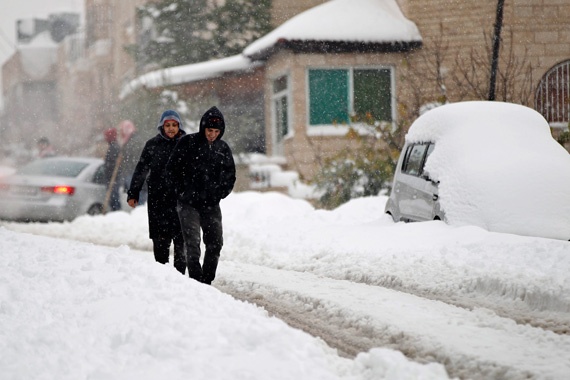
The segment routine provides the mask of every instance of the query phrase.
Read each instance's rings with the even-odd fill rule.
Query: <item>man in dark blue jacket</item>
[[[225,130],[225,123],[223,115],[216,107],[212,107],[201,118],[199,132],[187,135],[181,138],[174,149],[166,167],[167,182],[173,187],[177,195],[178,203],[177,209],[184,239],[189,276],[208,285],[214,280],[220,254],[223,244],[222,214],[219,204],[221,200],[229,195],[233,189],[236,178],[235,166],[231,150],[227,143],[221,139]],[[200,246],[200,229],[202,230],[205,247],[203,266],[199,262],[201,254]]]

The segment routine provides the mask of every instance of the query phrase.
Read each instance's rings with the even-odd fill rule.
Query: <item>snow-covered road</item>
[[[345,356],[360,364],[363,356],[379,347],[392,348],[421,363],[441,363],[451,376],[474,379],[564,379],[570,371],[570,277],[570,243],[563,241],[494,233],[475,227],[452,227],[440,222],[396,224],[383,214],[385,197],[357,199],[333,211],[315,210],[307,202],[272,193],[236,193],[223,201],[225,243],[215,287],[239,299],[262,306],[288,323],[323,339]],[[146,207],[139,207],[131,213],[118,212],[98,217],[81,217],[71,223],[37,224],[2,223],[6,229],[127,249],[125,263],[130,255],[152,261],[151,244],[147,237]],[[367,365],[378,364],[379,356],[371,355]]]
[[[293,325],[322,338],[333,346],[346,353],[365,352],[374,347],[388,347],[402,352],[416,361],[445,363],[449,375],[473,379],[515,379],[539,377],[561,379],[568,375],[570,364],[570,336],[558,335],[541,329],[515,323],[512,319],[500,317],[488,310],[479,308],[471,310],[381,287],[321,277],[313,274],[266,268],[258,266],[227,262],[223,266],[216,287],[236,297],[261,305]],[[553,366],[544,366],[544,357],[535,355],[538,352],[548,353]],[[542,367],[541,372],[537,374],[536,369]]]

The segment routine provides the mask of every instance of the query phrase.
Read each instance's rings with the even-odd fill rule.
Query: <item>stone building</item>
[[[343,136],[351,122],[350,115],[356,112],[354,81],[356,76],[375,71],[372,75],[382,89],[377,96],[389,111],[382,120],[407,126],[418,116],[423,106],[444,101],[487,99],[489,92],[491,41],[496,20],[497,0],[470,2],[455,0],[429,0],[357,1],[345,3],[360,11],[360,21],[347,20],[342,14],[331,28],[328,10],[336,1],[290,2],[276,1],[273,5],[276,38],[260,52],[253,51],[257,42],[243,52],[255,63],[262,63],[264,72],[263,88],[266,151],[269,156],[282,159],[286,166],[301,173],[302,177],[310,179],[318,168],[318,161],[344,147],[348,142]],[[568,14],[570,4],[560,0],[512,0],[504,3],[500,50],[496,87],[496,100],[525,104],[540,111],[550,123],[555,134],[567,129],[569,109],[568,95],[570,48],[570,22],[563,16]],[[368,36],[370,28],[364,21],[371,17],[368,6],[388,6],[387,11],[396,18],[404,17],[417,28],[419,38],[403,44],[386,32],[387,40],[382,35]],[[315,86],[319,85],[318,75],[322,75],[326,83],[339,82],[339,86],[348,86],[342,117],[337,120],[317,120],[319,114],[334,111],[326,108],[326,98],[319,99]],[[340,37],[319,34],[327,28],[340,31]],[[310,28],[318,31],[313,35],[300,35],[298,31]],[[322,17],[308,18],[305,14],[316,11],[322,13]],[[187,86],[199,86],[198,82],[188,78]],[[302,25],[303,18],[312,25]],[[382,47],[382,41],[389,41],[388,45]]]
[[[398,8],[406,18],[416,26],[421,42],[410,48],[379,50],[373,41],[382,41],[381,35],[368,36],[365,24],[370,12],[361,14],[361,22],[343,24],[342,18],[335,22],[347,37],[318,37],[318,33],[302,35],[298,31],[309,27],[294,19],[295,27],[279,27],[272,33],[279,33],[277,38],[261,52],[254,53],[251,45],[244,53],[255,60],[264,60],[266,69],[265,96],[267,152],[271,156],[283,156],[288,166],[300,172],[304,178],[310,179],[318,168],[319,157],[330,155],[349,143],[337,122],[318,120],[313,111],[319,109],[319,96],[312,86],[313,74],[334,75],[339,69],[347,79],[340,82],[342,86],[348,86],[348,103],[353,102],[355,94],[354,77],[358,70],[386,69],[389,83],[383,91],[391,99],[392,115],[384,120],[409,126],[425,105],[446,101],[450,102],[488,98],[489,90],[491,44],[497,12],[497,0],[470,2],[458,0],[401,0],[393,3],[393,17],[398,17]],[[570,11],[570,3],[559,0],[514,0],[505,2],[496,88],[496,100],[520,103],[536,109],[548,120],[555,135],[568,128],[570,109],[570,20],[566,17]],[[326,11],[334,2],[328,2],[319,7],[323,17],[307,18],[312,28],[322,32],[328,25],[326,17],[334,17],[336,13]],[[388,5],[390,1],[378,2],[372,1],[350,2],[355,7]],[[356,112],[356,104],[343,105],[351,114]],[[343,123],[351,124],[345,113]],[[326,108],[320,107],[321,116]]]
[[[53,141],[57,140],[63,131],[61,124],[61,113],[62,105],[60,95],[60,86],[58,72],[58,52],[59,46],[56,40],[64,38],[66,34],[73,34],[77,26],[78,15],[70,14],[56,14],[45,20],[18,20],[18,50],[2,65],[2,96],[4,103],[3,115],[0,130],[2,144],[5,149],[23,152],[27,151],[29,156],[34,148],[37,140],[41,137],[46,137]]]

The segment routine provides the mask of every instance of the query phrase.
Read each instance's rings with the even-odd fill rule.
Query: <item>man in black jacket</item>
[[[146,142],[134,171],[128,192],[127,201],[130,207],[135,207],[141,202],[141,191],[146,180],[148,186],[148,213],[149,235],[153,242],[153,249],[156,262],[164,264],[168,263],[171,242],[174,246],[174,267],[184,275],[187,266],[184,249],[184,242],[176,209],[177,202],[174,192],[165,185],[165,174],[164,169],[171,153],[182,136],[186,134],[182,129],[182,121],[178,113],[173,110],[167,110],[162,113],[157,126],[158,134]]]
[[[189,276],[208,285],[214,280],[220,254],[223,244],[222,214],[219,204],[221,200],[229,195],[233,189],[236,178],[235,166],[231,150],[227,143],[221,139],[225,130],[225,123],[223,115],[216,107],[212,107],[201,118],[199,132],[182,137],[174,149],[166,167],[167,182],[174,188],[178,198],[177,210],[181,225],[184,239]],[[200,263],[200,229],[202,229],[205,248],[203,267]]]

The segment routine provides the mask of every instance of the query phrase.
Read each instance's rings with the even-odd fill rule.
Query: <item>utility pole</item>
[[[490,79],[489,92],[488,101],[494,101],[495,99],[496,75],[497,77],[498,64],[500,45],[500,37],[503,20],[503,16],[504,0],[498,0],[496,12],[496,18],[494,27],[493,42],[493,46]]]

